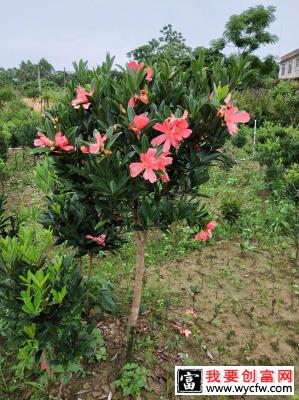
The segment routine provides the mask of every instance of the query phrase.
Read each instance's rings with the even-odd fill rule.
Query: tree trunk
[[[127,362],[133,361],[132,360],[136,329],[137,322],[139,313],[141,299],[143,278],[144,272],[144,252],[146,237],[146,232],[140,231],[136,233],[136,260],[135,279],[133,293],[133,300],[131,309],[131,313],[129,318],[129,322],[128,326],[129,330],[127,352]]]

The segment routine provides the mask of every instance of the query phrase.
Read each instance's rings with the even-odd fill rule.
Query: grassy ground
[[[202,193],[212,198],[203,198],[219,223],[213,239],[205,245],[189,239],[187,227],[181,226],[174,227],[173,234],[167,236],[158,232],[151,232],[146,248],[146,275],[136,345],[136,361],[149,371],[149,390],[142,393],[141,399],[174,399],[174,365],[294,365],[298,374],[299,358],[299,300],[293,290],[294,283],[299,282],[298,273],[292,273],[293,248],[285,224],[288,207],[284,200],[271,200],[263,184],[263,173],[244,151],[233,151],[238,161],[230,170],[215,168],[208,184],[203,188]],[[107,398],[109,390],[113,390],[113,399],[126,398],[110,383],[116,380],[123,364],[126,344],[126,321],[132,296],[132,284],[134,276],[135,249],[133,239],[129,241],[117,256],[99,257],[95,260],[93,275],[98,277],[108,279],[115,285],[116,297],[119,301],[119,309],[116,317],[107,316],[103,319],[94,314],[89,317],[97,320],[97,326],[103,333],[108,353],[107,361],[88,365],[84,374],[76,375],[65,391],[66,398],[87,400]],[[19,210],[23,207],[42,208],[39,191],[34,185],[32,178],[32,159],[25,154],[25,162],[17,155],[19,164],[7,184],[10,208]],[[224,221],[219,210],[223,199],[237,197],[241,203],[243,212],[236,224],[231,225]],[[188,338],[178,333],[178,328],[187,329],[192,332]],[[83,260],[86,268],[89,261]],[[12,157],[11,163],[17,163]]]

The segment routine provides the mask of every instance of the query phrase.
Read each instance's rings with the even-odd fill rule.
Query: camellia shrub
[[[298,161],[299,147],[299,130],[291,127],[285,127],[274,125],[270,123],[267,123],[257,131],[257,136],[256,157],[260,164],[262,166],[266,167],[266,176],[268,181],[272,182],[278,179],[283,179],[286,170],[291,166]]]
[[[44,226],[51,226],[58,242],[64,242],[76,248],[78,257],[88,253],[91,261],[94,253],[116,250],[125,240],[125,232],[135,231],[136,245],[136,270],[131,313],[129,320],[130,335],[128,348],[131,350],[139,311],[144,270],[144,251],[148,230],[158,228],[166,232],[170,230],[172,223],[185,220],[194,232],[192,240],[206,240],[211,237],[217,223],[208,220],[208,213],[201,204],[198,194],[199,187],[209,179],[209,167],[222,159],[221,149],[227,139],[237,132],[237,124],[247,122],[250,115],[237,109],[230,94],[234,84],[239,82],[240,76],[225,77],[225,82],[231,82],[231,87],[206,75],[202,58],[192,60],[188,68],[170,67],[166,61],[152,67],[132,61],[117,74],[112,69],[113,60],[108,56],[105,63],[93,71],[85,71],[87,64],[80,64],[80,86],[76,86],[74,79],[69,87],[65,101],[60,103],[47,114],[43,131],[39,132],[35,143],[38,152],[46,153],[50,159],[55,177],[47,196],[47,211],[43,218]]]

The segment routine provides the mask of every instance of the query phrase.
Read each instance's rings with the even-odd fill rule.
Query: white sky
[[[127,61],[126,52],[146,43],[154,37],[159,37],[160,28],[169,23],[184,35],[187,44],[193,47],[200,46],[208,46],[210,41],[221,36],[224,26],[230,15],[239,13],[247,8],[259,4],[277,6],[276,19],[269,30],[280,37],[279,44],[266,46],[257,52],[261,57],[270,53],[279,56],[299,47],[299,0],[176,0],[110,0],[0,0],[1,12],[0,35],[0,64],[3,68],[18,66],[21,61],[29,59],[35,63],[43,56],[58,69],[72,69],[72,61],[82,58],[88,60],[90,67],[102,62],[107,51],[116,56],[116,63],[122,64]]]

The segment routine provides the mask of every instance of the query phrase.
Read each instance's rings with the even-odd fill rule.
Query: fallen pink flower
[[[225,105],[221,105],[218,111],[218,115],[223,118],[225,123],[226,123],[229,133],[229,134],[233,135],[237,132],[238,128],[237,124],[240,123],[245,123],[249,121],[250,117],[248,113],[244,111],[239,112],[238,108],[232,105],[231,102],[231,94],[230,94],[226,97],[225,101]]]
[[[75,149],[74,146],[70,145],[67,138],[64,135],[63,136],[61,131],[60,131],[56,133],[55,138],[55,143],[58,148],[62,150],[67,151],[73,150]]]
[[[94,155],[99,153],[99,152],[104,150],[104,144],[107,139],[107,136],[105,135],[102,137],[100,133],[101,132],[96,131],[95,133],[96,143],[90,144],[88,149],[86,146],[81,146],[80,149],[84,154],[92,154]]]
[[[95,242],[99,245],[105,245],[105,241],[107,236],[106,234],[103,234],[97,237],[95,237],[91,235],[85,235],[86,240],[87,239]]]
[[[82,105],[82,106],[84,109],[88,109],[89,108],[91,104],[88,98],[94,94],[94,90],[89,91],[89,92],[80,87],[78,87],[77,86],[76,91],[77,94],[75,99],[73,99],[71,103],[73,107],[77,109]]]
[[[206,226],[206,230],[208,230],[212,231],[217,227],[217,223],[216,221],[213,221],[209,222]]]
[[[182,329],[180,330],[180,334],[181,334],[187,338],[192,334],[192,333],[193,332],[188,329]]]
[[[140,137],[141,131],[143,128],[149,124],[150,120],[145,113],[140,115],[136,115],[134,118],[132,123],[130,124],[129,125],[128,129],[135,133],[138,137]]]
[[[53,143],[45,134],[41,132],[37,132],[37,136],[39,136],[39,139],[35,139],[34,142],[34,144],[35,146],[44,148],[45,147],[51,147]]]
[[[44,362],[41,362],[40,367],[42,371],[43,369],[43,371],[47,369],[47,365],[46,362],[42,361]]]
[[[146,153],[140,153],[140,162],[130,163],[130,173],[131,177],[135,177],[144,171],[143,175],[143,179],[148,180],[152,183],[157,182],[157,176],[155,170],[161,172],[162,176],[168,175],[166,174],[165,167],[173,162],[172,157],[166,157],[163,153],[160,157],[155,157],[157,150],[153,148],[149,148]]]
[[[180,144],[183,139],[188,137],[192,134],[192,130],[188,128],[188,123],[186,120],[188,116],[188,112],[186,110],[181,118],[176,118],[173,114],[162,123],[157,123],[152,127],[162,133],[164,133],[155,138],[151,141],[151,145],[158,146],[164,143],[163,148],[163,152],[167,152],[171,147],[178,148]]]
[[[217,224],[215,221],[212,221],[208,223],[205,228],[195,235],[195,240],[202,241],[206,241],[207,239],[212,238],[212,231],[216,228]]]

